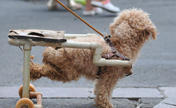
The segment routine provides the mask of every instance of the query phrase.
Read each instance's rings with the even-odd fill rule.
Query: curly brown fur
[[[74,80],[78,80],[82,76],[90,80],[96,80],[97,70],[98,72],[98,66],[93,65],[93,51],[88,49],[63,48],[56,50],[51,47],[47,47],[43,54],[43,65],[35,64],[31,66],[31,79],[33,80],[37,79],[41,77],[47,77],[53,80],[67,82]],[[149,18],[148,14],[140,10],[134,9],[129,10],[125,10],[120,13],[114,20],[114,21],[110,26],[110,31],[112,36],[111,40],[115,48],[122,54],[129,58],[134,63],[139,54],[139,52],[145,42],[149,40],[149,38],[156,39],[157,31],[156,33],[156,28]],[[95,89],[95,93],[96,97],[95,100],[95,105],[101,108],[114,108],[110,102],[112,92],[118,80],[124,77],[127,72],[128,74],[130,70],[131,72],[131,68],[124,68],[107,66],[103,67],[99,78],[96,82]],[[106,44],[102,37],[96,35],[89,37],[84,38],[78,37],[80,38],[73,39],[73,41],[86,42],[97,42],[101,43],[103,51],[103,55],[111,52],[111,48]]]

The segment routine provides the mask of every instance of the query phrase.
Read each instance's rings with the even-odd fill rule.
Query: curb
[[[155,106],[152,108],[176,108],[176,87],[160,87],[159,89],[163,95],[163,96],[165,99]]]
[[[94,89],[92,88],[49,88],[40,87],[36,88],[36,90],[37,92],[41,92],[43,96],[43,98],[88,98],[86,97],[94,98],[95,96],[93,92],[94,92]],[[157,88],[115,88],[114,91],[112,95],[112,98],[163,98],[163,96]],[[19,87],[0,87],[0,98],[17,98],[19,97],[18,92]]]
[[[165,99],[153,107],[154,108],[176,108],[176,87],[160,87],[158,88],[118,88],[114,89],[112,96],[113,99],[120,98],[134,99],[139,98],[156,98]],[[77,99],[90,98],[94,98],[95,96],[93,92],[94,92],[94,89],[92,88],[57,88],[53,87],[49,88],[43,87],[37,87],[36,90],[37,92],[41,92],[43,96],[43,99],[72,99],[76,98]],[[19,98],[18,92],[19,88],[20,87],[0,87],[0,99]]]

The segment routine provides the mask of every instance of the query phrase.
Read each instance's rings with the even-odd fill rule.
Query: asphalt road
[[[93,105],[94,104],[94,100],[92,99],[84,98],[86,99],[43,99],[43,104],[42,104],[44,108],[98,108]],[[157,99],[153,98],[155,99],[151,98],[153,99],[145,99],[137,100],[121,99],[112,99],[113,104],[115,108],[135,108],[141,106],[143,106],[139,108],[151,108],[161,101],[161,99]],[[16,99],[0,99],[0,108],[13,108],[15,107],[15,103],[20,99],[14,98]],[[6,104],[5,106],[5,104],[8,100],[8,103],[12,103],[10,104]],[[36,103],[36,100],[33,100],[34,103]],[[3,106],[5,107],[2,107]]]
[[[142,50],[140,57],[134,66],[134,74],[130,77],[125,78],[118,83],[118,86],[123,87],[147,87],[170,86],[176,86],[175,80],[176,72],[176,33],[176,1],[174,0],[132,0],[113,0],[111,1],[122,9],[136,8],[140,8],[149,13],[152,20],[156,26],[159,33],[158,37],[156,41],[152,41],[146,44]],[[0,31],[1,35],[0,40],[0,86],[17,86],[21,85],[22,81],[22,74],[23,56],[21,52],[18,47],[10,46],[7,41],[8,35],[8,31],[11,29],[37,29],[60,30],[65,30],[66,33],[95,33],[91,29],[84,24],[67,11],[61,7],[56,11],[48,11],[46,5],[46,1],[35,1],[28,2],[20,0],[1,0],[0,9]],[[113,20],[117,15],[105,12],[101,15],[90,17],[86,17],[82,15],[82,10],[76,11],[75,12],[100,31],[103,32],[109,33],[109,25]],[[93,82],[88,81],[84,79],[80,79],[78,82],[74,82],[65,84],[59,82],[55,82],[50,80],[46,78],[42,78],[32,83],[36,86],[59,87],[93,87]],[[44,49],[44,47],[34,47],[32,50],[32,54],[36,56],[34,62],[41,63],[42,57],[42,52]]]

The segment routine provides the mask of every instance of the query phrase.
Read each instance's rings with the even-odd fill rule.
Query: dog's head
[[[110,29],[111,35],[117,38],[140,38],[145,40],[149,40],[149,37],[152,37],[152,39],[156,39],[157,31],[155,26],[149,18],[149,15],[141,10],[133,9],[129,9],[131,10],[125,10],[120,13],[119,14],[114,20],[114,22],[110,25]]]
[[[141,10],[133,9],[129,9],[131,10],[125,10],[120,13],[119,14],[114,20],[115,21],[111,24],[110,25],[110,31],[112,36],[111,40],[112,42],[115,46],[121,53],[127,52],[128,53],[136,53],[140,50],[144,43],[150,39],[156,39],[157,31],[155,26],[149,18],[149,15]],[[123,49],[127,49],[129,51],[124,51]],[[133,59],[133,56],[131,55],[129,55],[129,57],[131,56]],[[121,48],[118,48],[119,47]]]

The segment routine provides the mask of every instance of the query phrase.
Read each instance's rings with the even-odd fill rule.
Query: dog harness
[[[119,53],[119,51],[114,48],[113,44],[110,39],[111,37],[111,36],[107,34],[104,38],[105,42],[111,47],[111,50],[112,52],[101,56],[106,59],[111,59],[112,57],[116,57],[122,59],[122,60],[126,60],[130,61],[131,60],[127,57]],[[96,77],[98,80],[101,74],[102,68],[101,66],[100,66],[99,65],[98,70],[96,76]],[[127,74],[125,75],[128,76],[132,74],[131,72]]]
[[[115,49],[113,45],[113,44],[110,39],[111,37],[111,36],[107,34],[104,38],[105,42],[111,47],[112,52],[108,54],[103,55],[102,57],[107,59],[111,59],[113,57],[117,57],[123,60],[129,60],[127,61],[131,60],[127,57],[119,53],[118,50]]]

